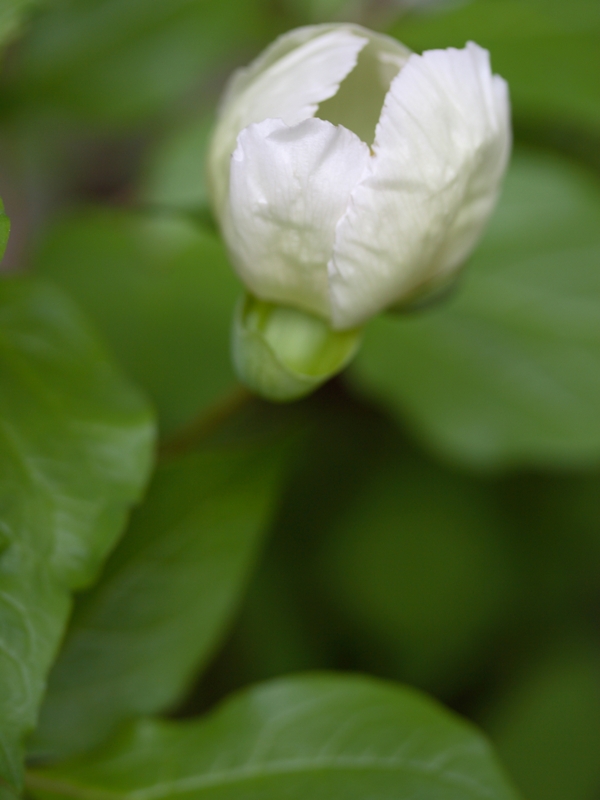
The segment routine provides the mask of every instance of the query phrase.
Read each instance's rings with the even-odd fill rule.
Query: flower
[[[431,50],[417,56],[395,40],[351,24],[307,26],[290,32],[273,43],[254,63],[234,76],[224,97],[210,147],[208,169],[212,200],[234,267],[250,293],[263,301],[295,308],[324,319],[333,330],[354,329],[385,308],[410,304],[450,283],[475,246],[496,203],[511,148],[510,109],[506,82],[491,72],[488,52],[471,42],[463,49]]]

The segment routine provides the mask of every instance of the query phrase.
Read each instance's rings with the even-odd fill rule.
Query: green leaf
[[[184,218],[134,214],[120,211],[90,210],[66,219],[51,229],[33,258],[33,268],[40,274],[50,277],[75,297],[105,336],[122,365],[146,390],[157,406],[162,429],[167,432],[183,424],[233,386],[235,381],[230,362],[230,328],[233,311],[240,289],[219,239]]]
[[[387,664],[387,674],[442,694],[464,690],[514,611],[519,582],[500,507],[491,486],[440,467],[402,446],[380,451],[364,481],[346,499],[344,507],[331,524],[318,561],[321,581],[331,606],[362,649],[368,666],[377,668],[383,655]],[[375,660],[369,664],[370,651],[374,652]]]
[[[466,270],[464,282],[452,300],[433,310],[413,316],[381,316],[367,330],[364,345],[355,362],[354,373],[362,388],[381,399],[394,413],[407,420],[431,447],[454,459],[490,467],[522,462],[545,464],[576,464],[596,461],[600,455],[600,270],[600,185],[569,163],[546,155],[521,154],[514,159],[502,199],[487,236]]]
[[[147,159],[140,195],[141,201],[151,206],[193,211],[204,210],[209,204],[205,168],[207,148],[215,116],[211,114],[192,121],[172,131],[156,146]]]
[[[0,4],[0,47],[8,43],[19,31],[28,12],[36,6],[41,4],[41,0],[3,0]]]
[[[600,537],[598,533],[598,520],[600,516],[600,474],[597,470],[581,472],[547,472],[540,474],[512,474],[503,485],[505,505],[513,514],[513,537],[523,557],[527,578],[526,619],[552,624],[566,614],[579,614],[581,609],[596,601],[600,568]]]
[[[143,505],[134,512],[128,531],[109,560],[98,584],[79,598],[63,649],[51,675],[39,726],[30,749],[34,757],[62,757],[87,750],[105,738],[120,721],[134,716],[162,711],[178,702],[220,641],[240,597],[272,513],[283,462],[281,445],[208,446],[160,465]]]
[[[222,649],[191,699],[191,710],[206,707],[216,695],[220,697],[233,690],[255,683],[300,671],[336,668],[329,649],[335,648],[337,637],[332,636],[332,629],[324,620],[322,614],[324,609],[321,597],[315,595],[315,582],[310,575],[307,582],[304,567],[298,564],[298,559],[289,558],[289,563],[272,551],[274,540],[271,532],[268,546],[253,574],[231,631]],[[313,602],[319,624],[312,624],[306,609]],[[296,591],[295,582],[301,583],[306,595]]]
[[[214,3],[203,0],[153,0],[149,2],[137,0],[68,0],[52,4],[36,18],[15,61],[13,69],[15,90],[25,99],[32,99],[95,122],[121,125],[139,121],[170,106],[185,93],[200,88],[195,94],[202,96],[203,85],[224,69],[230,69],[236,52],[243,46],[255,49],[270,39],[275,33],[274,17],[264,0],[220,0]]]
[[[0,800],[18,800],[19,795],[16,793],[6,785],[0,784]]]
[[[28,785],[37,798],[175,798],[184,793],[189,798],[277,798],[326,800],[395,800],[407,797],[452,800],[516,800],[516,795],[500,771],[485,739],[468,725],[414,691],[365,678],[318,675],[281,680],[251,689],[232,699],[205,720],[189,722],[158,722],[146,720],[133,725],[103,750],[79,760],[32,773]]]
[[[2,258],[6,248],[10,231],[10,221],[4,210],[4,206],[0,198],[0,261]]]
[[[558,0],[476,0],[467,3],[451,4],[439,13],[416,14],[398,23],[392,33],[415,51],[453,46],[463,47],[469,39],[490,50],[494,70],[509,82],[511,97],[517,117],[543,116],[558,121],[569,119],[598,127],[600,123],[600,49],[597,45],[600,32],[600,7],[596,0],[574,0],[567,4]]]
[[[284,4],[302,24],[331,22],[333,20],[339,19],[340,15],[349,4],[347,0],[284,0]]]
[[[598,795],[600,784],[600,654],[595,630],[583,636],[572,635],[550,648],[537,647],[534,658],[516,673],[488,712],[484,724],[518,785],[528,800],[590,800]]]
[[[153,418],[145,402],[116,369],[74,308],[59,292],[43,284],[7,279],[0,283],[0,533],[2,549],[0,558],[0,777],[18,787],[23,738],[33,728],[48,671],[70,611],[70,593],[88,584],[122,529],[129,506],[139,497],[149,471],[154,433]]]

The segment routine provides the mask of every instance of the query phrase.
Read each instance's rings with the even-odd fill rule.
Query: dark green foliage
[[[600,13],[598,0],[478,0],[424,4],[345,0],[0,0],[0,190],[13,226],[4,266],[33,274],[0,280],[0,799],[151,800],[155,798],[402,800],[529,800],[597,800],[600,786]],[[281,408],[256,401],[236,385],[229,356],[232,310],[241,291],[210,213],[203,160],[218,98],[229,71],[247,62],[280,31],[333,17],[393,21],[389,32],[416,50],[478,42],[491,51],[493,67],[511,83],[516,148],[499,207],[454,296],[417,314],[381,316],[370,324],[362,350],[348,373],[300,403]],[[481,727],[503,763],[500,767],[481,733],[410,686],[430,693]],[[0,252],[7,245],[9,222],[1,207]],[[156,430],[151,403],[162,435],[152,473]]]

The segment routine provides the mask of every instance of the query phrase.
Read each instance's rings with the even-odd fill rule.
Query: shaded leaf
[[[14,86],[23,99],[34,99],[96,122],[128,124],[160,110],[207,80],[207,76],[224,69],[234,60],[236,50],[244,45],[257,49],[274,35],[273,19],[264,0],[221,0],[217,2],[202,0],[89,0],[83,3],[76,0],[52,4],[34,21],[13,68]]]
[[[214,120],[212,114],[194,120],[171,132],[156,146],[147,159],[140,195],[142,201],[152,206],[193,211],[202,210],[208,206],[208,192],[205,167],[207,149]]]
[[[378,660],[386,654],[386,673],[445,695],[465,688],[490,652],[498,635],[514,610],[520,578],[506,534],[506,522],[491,486],[448,471],[414,453],[389,448],[381,453],[367,476],[346,500],[344,509],[331,524],[320,557],[321,582],[331,604],[352,634],[368,665],[370,650],[376,670],[382,668]]]
[[[347,0],[284,0],[285,5],[302,24],[315,23],[323,23],[338,19],[348,4]]]
[[[455,297],[442,306],[415,316],[383,316],[373,321],[354,366],[354,375],[366,391],[383,400],[393,412],[406,419],[431,447],[455,459],[488,466],[515,462],[577,464],[597,460],[600,455],[600,269],[600,185],[568,163],[545,155],[522,154],[514,159],[501,203],[485,240],[473,258]]]
[[[48,671],[70,610],[70,592],[89,583],[122,529],[129,506],[138,499],[149,470],[154,430],[153,419],[145,402],[116,369],[77,312],[59,292],[43,284],[11,279],[0,284],[0,622],[0,776],[14,785],[19,785],[21,752],[25,734],[33,727]]]
[[[317,675],[281,680],[251,689],[233,698],[205,720],[190,722],[158,722],[147,720],[135,724],[105,748],[93,755],[31,774],[28,786],[37,798],[73,798],[94,796],[172,798],[184,793],[191,798],[299,798],[358,800],[373,798],[383,800],[413,797],[450,800],[516,800],[516,795],[500,771],[485,739],[468,725],[414,691],[364,678]]]
[[[18,32],[25,18],[30,10],[41,4],[42,0],[3,0],[0,4],[0,46],[2,46],[10,41]]]
[[[486,715],[484,724],[518,785],[528,800],[592,800],[597,797],[600,785],[600,653],[595,632],[586,636],[572,636],[542,652],[538,652],[496,699],[493,707]]]
[[[525,564],[527,598],[520,616],[521,620],[534,619],[533,627],[538,631],[541,619],[555,625],[556,618],[576,615],[596,602],[600,569],[600,476],[597,470],[590,470],[522,475],[518,473],[510,476],[501,485],[506,510],[513,514],[512,535]]]
[[[3,204],[0,198],[0,261],[4,254],[8,240],[10,229],[10,221],[5,213]]]
[[[143,505],[133,513],[129,529],[112,555],[98,583],[78,600],[63,648],[51,675],[39,726],[29,750],[37,757],[62,757],[87,750],[106,737],[119,722],[137,715],[154,713],[173,706],[181,697],[220,641],[240,597],[271,516],[283,462],[281,445],[264,443],[260,446],[205,446],[159,466]]]
[[[75,297],[104,334],[122,364],[146,390],[157,406],[163,431],[169,431],[187,421],[234,385],[229,352],[231,318],[240,287],[217,238],[185,218],[133,214],[120,211],[99,210],[80,213],[57,224],[43,241],[33,260],[33,268],[40,274],[50,277]]]

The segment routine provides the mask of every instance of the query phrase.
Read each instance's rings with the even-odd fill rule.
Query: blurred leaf
[[[62,757],[87,750],[107,736],[118,722],[133,716],[161,711],[179,701],[198,670],[203,667],[219,642],[243,588],[271,514],[282,464],[280,447],[206,447],[163,464],[156,473],[144,503],[134,514],[128,531],[109,560],[100,581],[88,593],[79,598],[65,644],[51,675],[39,727],[31,747],[34,755]]]
[[[363,670],[364,663],[348,662],[343,630],[326,601],[315,568],[315,557],[334,520],[359,489],[381,452],[380,442],[395,435],[394,425],[371,409],[352,401],[335,379],[307,400],[289,405],[271,407],[271,415],[275,409],[304,414],[308,423],[303,429],[298,456],[294,459],[265,553],[253,576],[231,635],[200,687],[201,708],[239,687],[293,671],[339,667]]]
[[[374,29],[385,29],[396,19],[416,7],[424,6],[428,9],[447,0],[283,0],[284,4],[295,16],[295,24],[320,23],[334,21],[348,21],[358,23]]]
[[[335,666],[330,657],[331,633],[325,642],[307,618],[301,597],[294,590],[294,582],[304,577],[296,562],[288,564],[268,550],[254,572],[232,631],[218,657],[201,683],[192,707],[206,708],[215,697],[221,698],[230,692],[252,683],[299,671],[330,668]],[[315,588],[312,584],[306,588],[308,594]]]
[[[53,5],[36,17],[13,68],[14,88],[22,95],[59,107],[96,122],[129,123],[170,106],[185,93],[207,81],[207,76],[229,65],[242,45],[257,49],[274,35],[273,17],[265,0],[151,0],[68,0]]]
[[[145,403],[114,367],[81,318],[61,294],[42,284],[8,279],[0,283],[0,413],[2,440],[0,447],[0,533],[2,549],[0,563],[0,777],[18,786],[23,738],[33,727],[48,671],[69,613],[69,593],[89,583],[123,527],[128,507],[139,497],[149,469],[154,430],[151,415]]]
[[[141,215],[119,211],[98,211],[80,213],[59,223],[49,233],[33,259],[33,268],[42,275],[49,276],[74,296],[106,337],[124,367],[146,390],[157,405],[163,431],[169,431],[183,424],[234,385],[229,349],[231,319],[240,288],[218,239],[184,218]]]
[[[595,0],[572,0],[568,3],[558,0],[476,0],[466,3],[452,4],[440,13],[415,15],[398,23],[392,33],[415,51],[453,46],[463,47],[469,39],[490,50],[494,70],[508,81],[516,114],[549,116],[558,120],[570,117],[585,124],[600,125],[600,4]]]
[[[514,462],[576,464],[597,460],[600,455],[600,232],[600,185],[567,162],[548,156],[519,154],[513,161],[500,206],[455,298],[438,308],[412,317],[380,317],[371,324],[353,372],[366,391],[382,399],[394,412],[407,419],[432,447],[456,459],[491,467]]]
[[[536,656],[523,673],[515,678],[505,694],[496,701],[496,706],[488,715],[485,726],[513,777],[528,800],[595,800],[600,789],[600,651],[595,637],[564,642],[548,652]]]
[[[297,19],[301,24],[329,22],[338,18],[341,12],[345,11],[349,5],[348,0],[283,0],[284,4]]]
[[[447,800],[474,800],[483,796],[492,800],[517,800],[514,792],[501,773],[485,739],[472,728],[415,691],[365,678],[316,675],[280,680],[241,693],[204,720],[189,722],[141,721],[125,731],[103,750],[84,758],[30,774],[29,787],[38,798],[103,796],[173,798],[184,792],[191,798],[270,798],[346,800],[396,800],[401,797],[443,798]]]
[[[19,795],[11,790],[8,786],[0,784],[0,800],[18,800]]]
[[[600,567],[600,476],[597,470],[590,472],[547,473],[528,475],[511,475],[502,482],[504,506],[512,515],[513,539],[523,558],[527,575],[527,601],[519,617],[533,618],[535,628],[539,629],[540,620],[545,620],[553,624],[559,619],[570,619],[597,601]]]
[[[149,158],[140,199],[151,206],[194,211],[208,207],[208,195],[205,170],[206,153],[214,118],[210,115],[196,120],[174,131],[162,141]]]
[[[498,628],[513,611],[517,585],[499,507],[490,488],[464,476],[453,474],[414,454],[393,452],[383,453],[363,484],[347,500],[345,509],[334,522],[322,556],[322,576],[332,602],[344,616],[345,624],[355,630],[357,640],[377,645],[376,652],[387,651],[396,663],[396,676],[440,693],[464,689],[497,637]]]
[[[10,229],[10,221],[4,210],[4,206],[0,198],[0,261],[1,261],[5,251],[8,240]]]
[[[41,4],[42,0],[0,0],[0,47],[9,42],[19,30],[27,13],[35,7]]]

